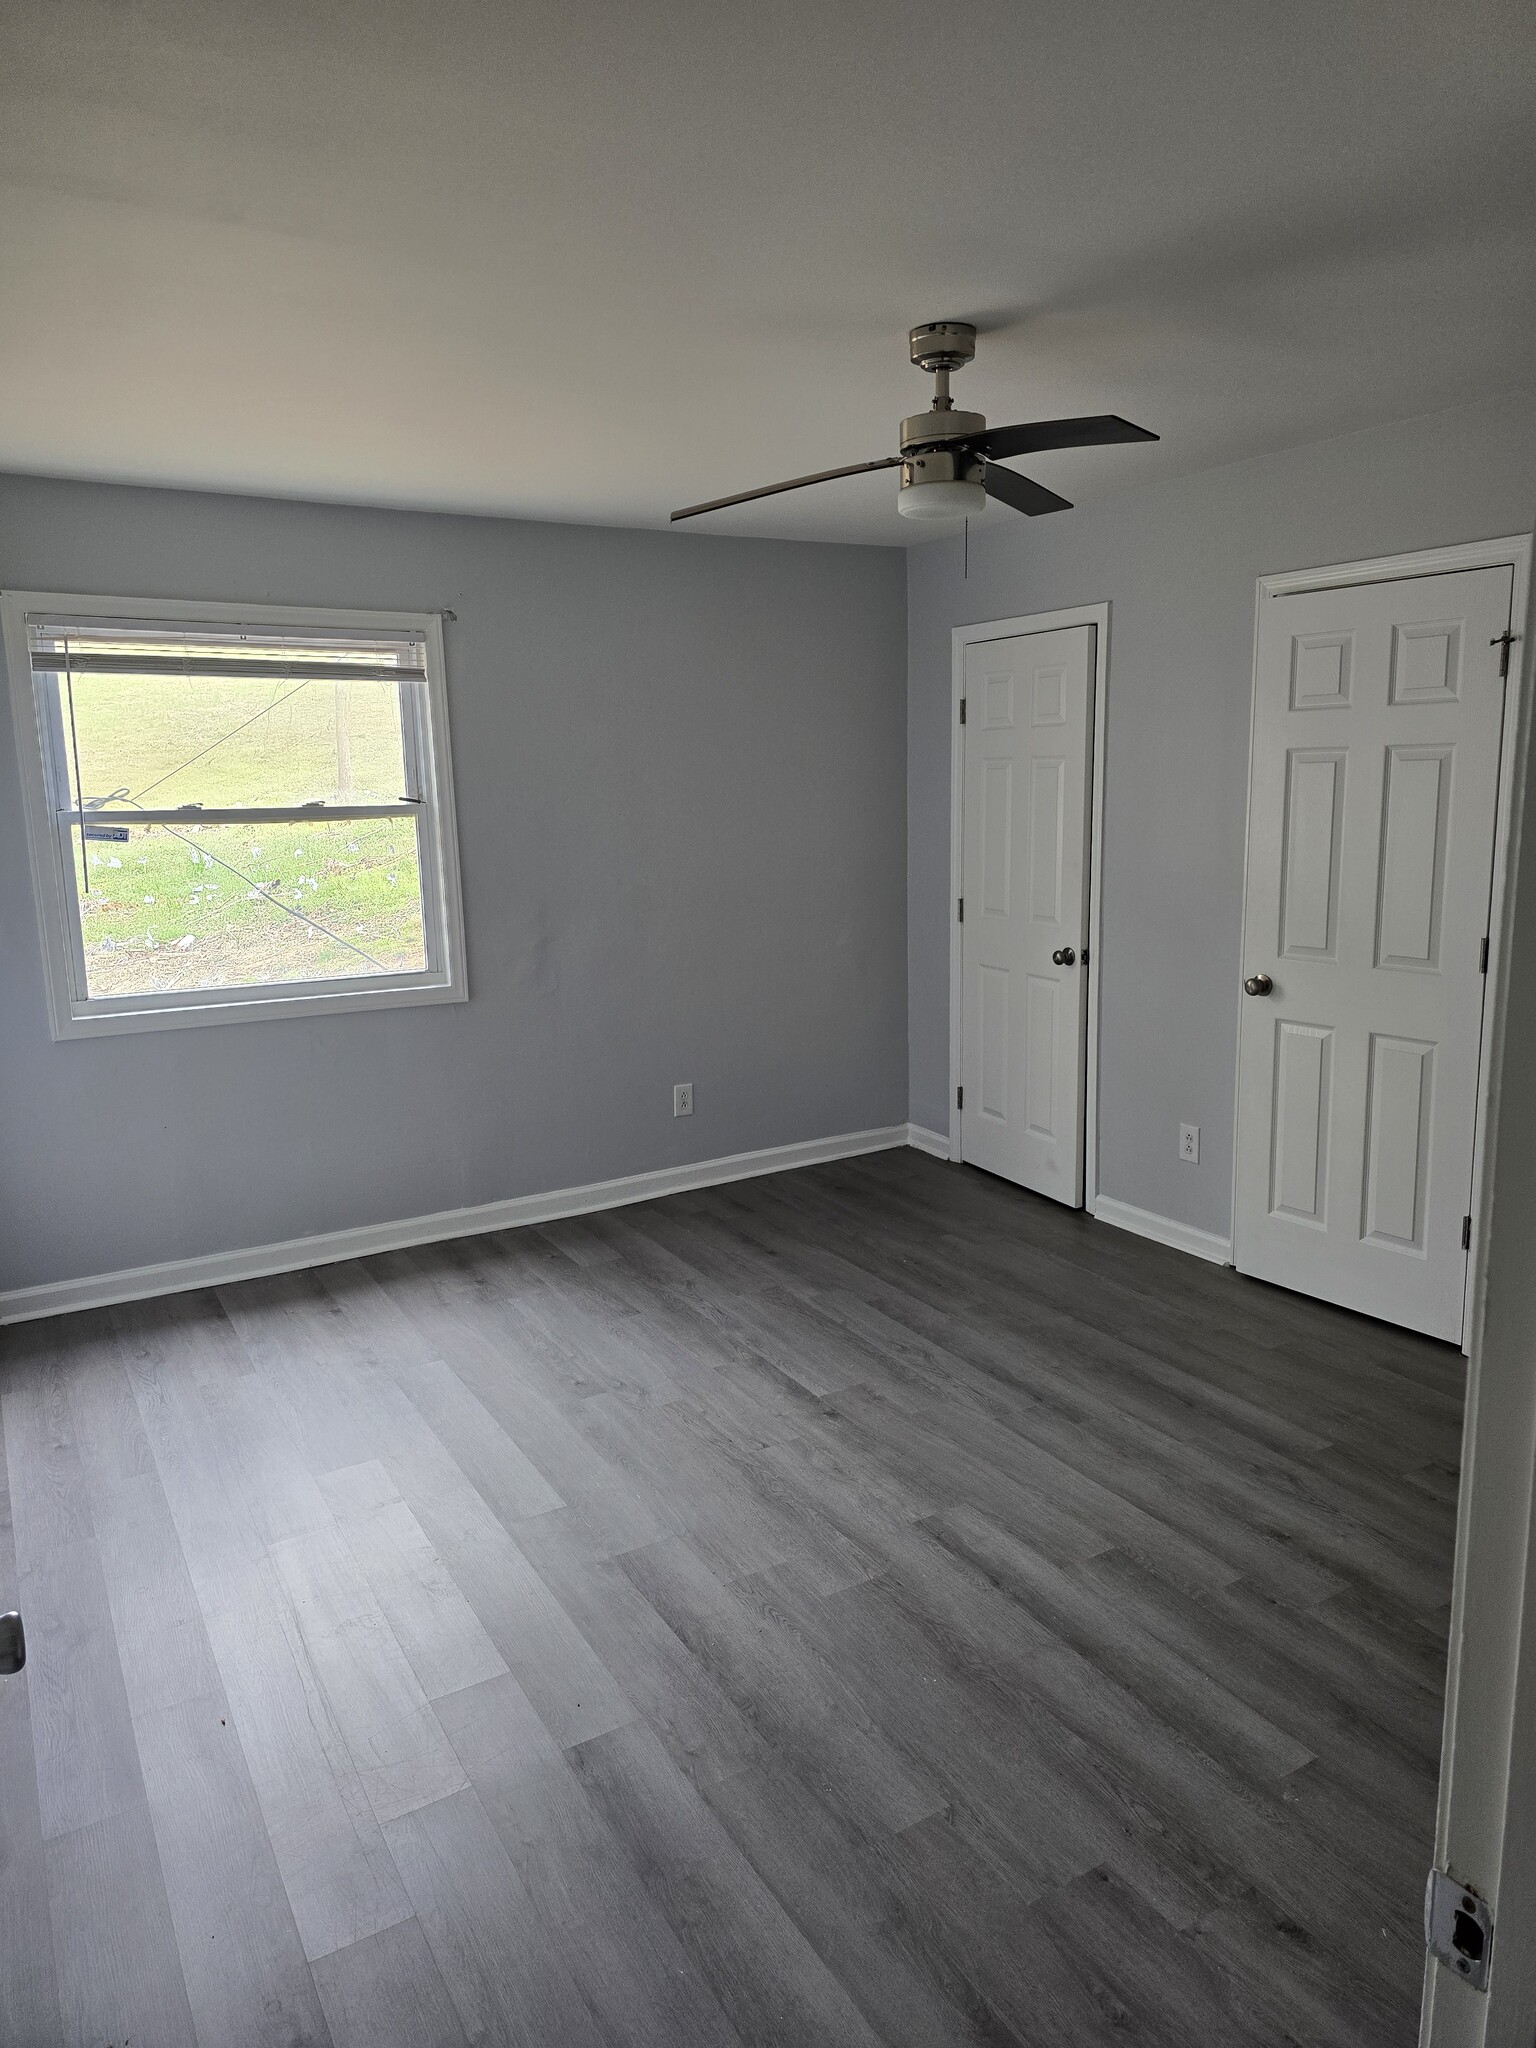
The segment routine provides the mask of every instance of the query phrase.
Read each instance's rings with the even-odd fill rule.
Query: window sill
[[[132,1008],[83,1008],[52,1017],[52,1037],[57,1041],[87,1039],[127,1033],[382,1009],[393,1009],[467,1001],[469,992],[462,981],[455,983],[417,978],[381,986],[326,989],[312,986],[281,995],[268,991],[236,992],[208,1001],[204,992],[196,992],[197,999],[145,1003]]]

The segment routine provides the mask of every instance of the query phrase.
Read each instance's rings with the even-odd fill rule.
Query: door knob
[[[0,1615],[0,1675],[13,1675],[24,1667],[26,1654],[24,1630],[20,1613],[13,1611]]]
[[[1051,956],[1053,963],[1062,966],[1071,966],[1075,964],[1077,956],[1073,947],[1067,946],[1054,951]]]
[[[1268,996],[1273,991],[1273,982],[1271,977],[1264,973],[1257,973],[1247,978],[1244,983],[1245,992],[1251,996]]]

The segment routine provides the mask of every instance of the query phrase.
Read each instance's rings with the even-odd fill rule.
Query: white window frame
[[[467,1000],[461,891],[449,746],[442,623],[438,614],[5,591],[0,605],[52,1036],[64,1040],[196,1025]],[[48,733],[49,695],[34,679],[27,621],[34,614],[83,620],[162,621],[169,625],[226,630],[246,626],[298,634],[340,629],[419,635],[425,651],[424,676],[401,687],[402,735],[410,797],[419,804],[415,816],[427,967],[423,971],[121,996],[88,996],[70,837],[76,812],[60,808],[48,777],[56,749]],[[344,817],[348,808],[333,805],[320,812],[291,807],[298,818]],[[262,807],[263,819],[290,806]]]

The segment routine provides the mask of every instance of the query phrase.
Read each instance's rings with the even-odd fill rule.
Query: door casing
[[[1496,895],[1498,994],[1489,1004],[1487,1132],[1473,1192],[1489,1230],[1477,1230],[1469,1287],[1470,1343],[1434,1864],[1467,1880],[1492,1904],[1495,1916],[1494,1968],[1487,1993],[1474,1992],[1435,1960],[1426,1958],[1420,2048],[1472,2048],[1484,2042],[1528,2043],[1536,2026],[1536,1988],[1529,1957],[1510,1942],[1530,1920],[1536,1805],[1531,1769],[1531,1674],[1536,1625],[1531,1456],[1536,1405],[1529,1366],[1532,1291],[1528,1245],[1520,1234],[1536,1178],[1521,1122],[1528,1094],[1523,1047],[1511,1038],[1509,1007],[1523,992],[1509,962],[1517,931],[1528,932],[1532,908],[1516,902],[1517,868],[1530,891],[1533,778],[1530,765],[1533,671],[1529,582],[1530,538],[1516,540],[1513,624],[1524,637],[1511,653],[1511,680],[1519,680],[1521,712],[1511,745],[1507,867]],[[1498,1294],[1490,1316],[1490,1259]]]
[[[1097,1122],[1100,967],[1101,963],[1102,791],[1110,616],[1110,604],[1095,604],[952,628],[950,959],[949,1158],[961,1158],[960,1113],[957,1102],[963,1062],[963,981],[962,932],[956,909],[964,890],[964,815],[965,729],[960,722],[967,648],[980,643],[1084,625],[1094,626],[1093,725],[1088,797],[1090,810],[1088,916],[1085,944],[1088,963],[1086,1069],[1084,1087],[1084,1208],[1092,1214],[1097,1194]]]
[[[1356,584],[1400,581],[1485,568],[1510,567],[1513,577],[1511,618],[1521,633],[1529,599],[1530,536],[1516,536],[1259,577],[1256,587],[1243,881],[1244,926],[1233,971],[1234,1031],[1240,1022],[1242,963],[1248,956],[1247,913],[1254,759],[1257,724],[1260,615],[1264,598],[1331,590]],[[1502,936],[1505,919],[1515,765],[1523,756],[1527,713],[1523,688],[1522,645],[1517,641],[1509,660],[1497,798],[1489,934],[1489,959],[1483,994],[1482,1031],[1475,1114],[1470,1250],[1462,1329],[1462,1350],[1470,1350],[1482,1289],[1490,1072],[1490,1023],[1501,1012]],[[1233,1156],[1234,1232],[1239,1144],[1240,1070],[1234,1072]]]

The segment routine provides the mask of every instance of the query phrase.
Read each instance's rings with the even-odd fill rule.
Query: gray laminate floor
[[[0,2040],[9,2048],[330,2043],[342,2048],[492,2043],[1073,2048],[1074,2043],[1404,2045],[1413,2041],[1435,1780],[1461,1396],[1459,1356],[1100,1227],[971,1171],[902,1151],[526,1231],[11,1329],[0,1362],[10,1523],[0,1522],[0,1594],[18,1585],[32,1644],[25,1677],[0,1681]]]

